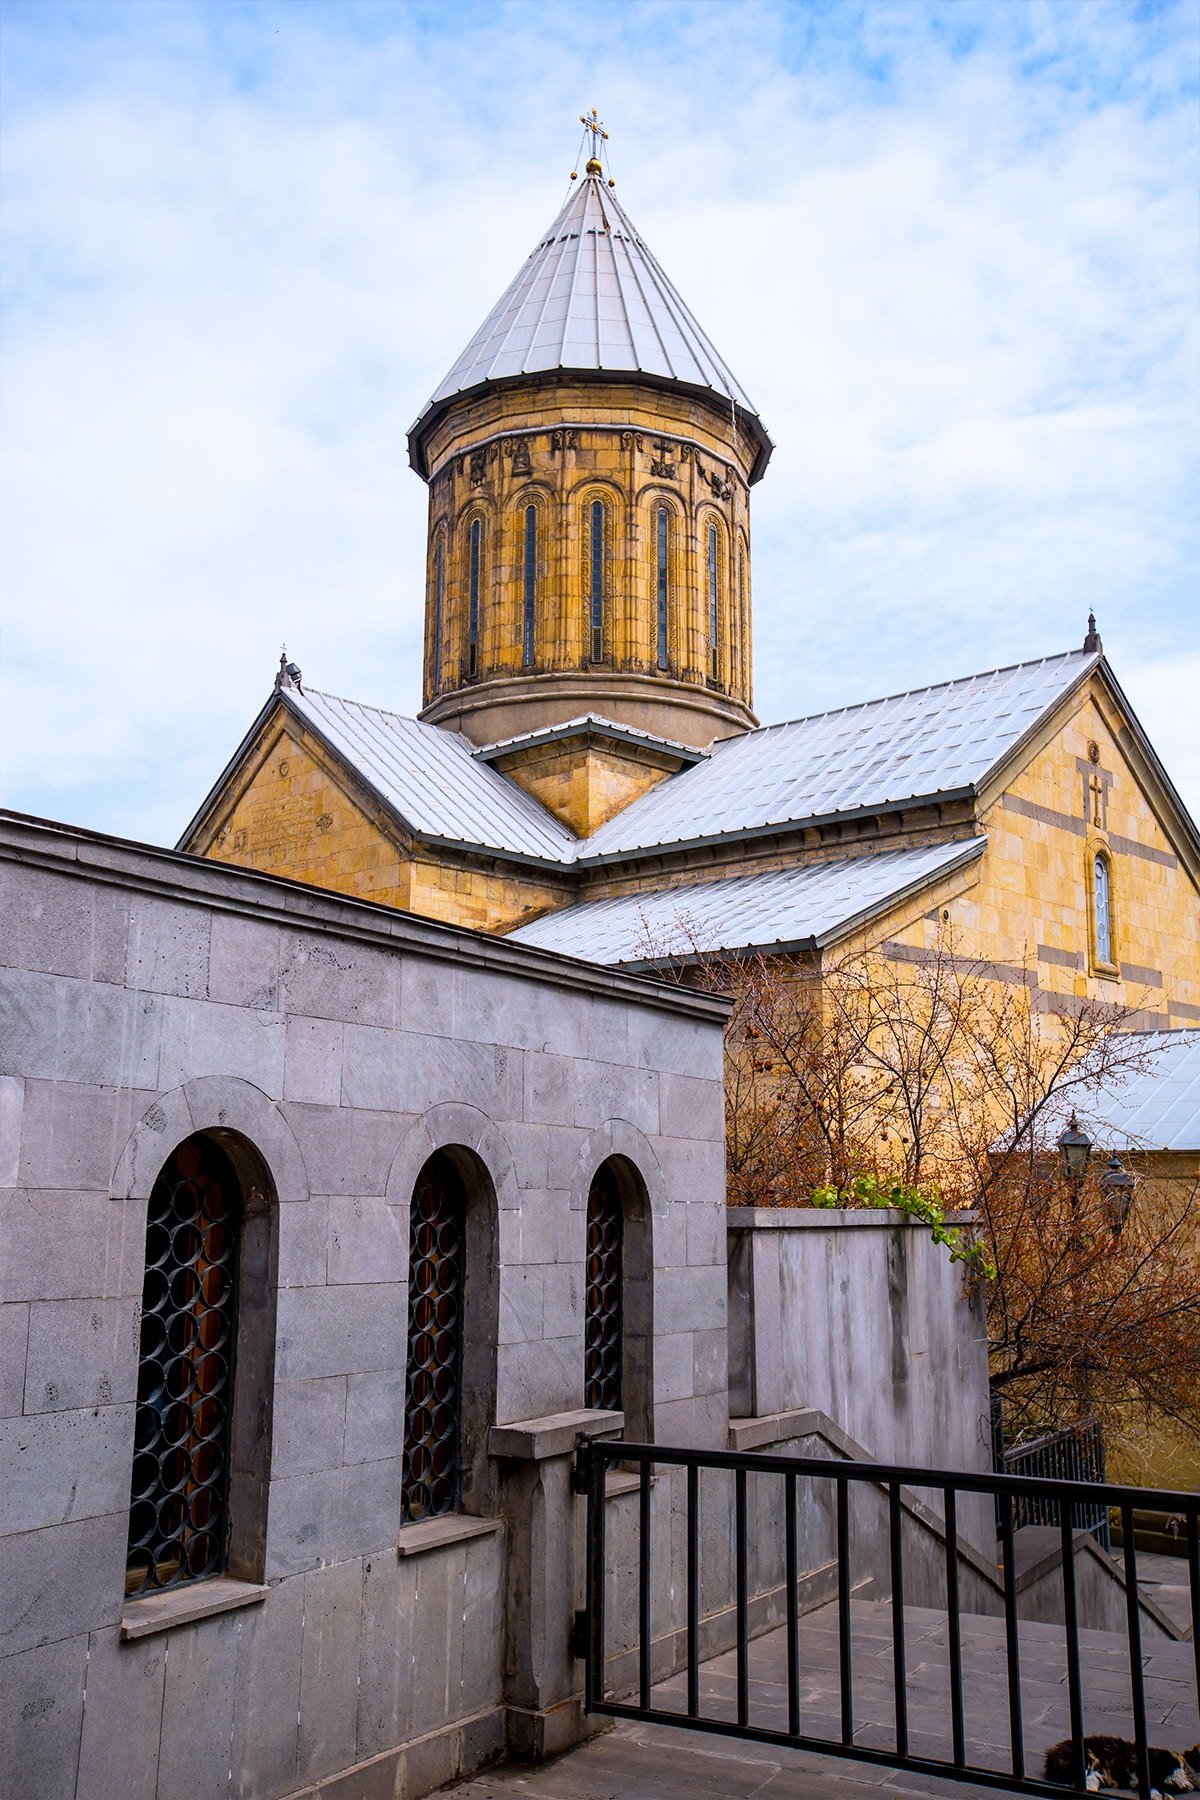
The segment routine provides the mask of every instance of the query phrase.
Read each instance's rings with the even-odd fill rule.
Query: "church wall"
[[[1145,1028],[1176,1028],[1200,1022],[1200,896],[1194,878],[1157,817],[1120,744],[1105,707],[1090,693],[981,811],[981,828],[989,838],[975,886],[948,907],[957,952],[992,966],[1005,979],[1025,979],[1026,969],[1039,989],[1051,994],[1103,1000],[1135,1010]],[[1106,855],[1111,872],[1114,960],[1102,968],[1096,957],[1092,871],[1097,853]],[[910,948],[932,942],[936,923],[923,918],[886,935]]]
[[[671,770],[634,753],[577,739],[521,751],[497,761],[495,766],[581,837],[588,835],[661,782]]]
[[[541,1751],[584,1729],[568,1633],[582,1582],[569,1472],[578,1430],[619,1430],[622,1415],[583,1409],[585,1206],[594,1168],[615,1154],[635,1184],[638,1304],[653,1330],[628,1403],[646,1430],[669,1441],[723,1448],[727,1440],[720,1006],[209,862],[9,819],[0,822],[5,933],[0,941],[0,1452],[6,1472],[0,1515],[2,1790],[14,1800],[125,1796],[199,1800],[347,1791],[425,1793],[513,1744]],[[165,1159],[196,1131],[236,1158],[246,1219],[261,1219],[272,1248],[243,1269],[234,1406],[248,1433],[235,1457],[237,1513],[227,1576],[127,1602],[124,1592],[148,1197]],[[461,1512],[417,1526],[400,1525],[410,1202],[418,1170],[448,1145],[468,1181],[468,1395],[464,1396],[464,1496]],[[669,1610],[683,1580],[663,1561],[655,1604]],[[670,1484],[655,1494],[656,1530],[669,1530]]]
[[[351,781],[300,724],[275,718],[186,846],[192,853],[286,877],[404,909],[411,904],[410,848],[361,787]]]

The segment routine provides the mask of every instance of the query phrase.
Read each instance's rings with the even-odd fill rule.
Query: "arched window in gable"
[[[536,649],[536,608],[537,586],[538,532],[537,507],[531,503],[525,507],[523,529],[523,665],[527,670],[534,666]]]
[[[604,590],[606,555],[606,519],[604,501],[594,498],[588,507],[586,557],[590,637],[590,659],[594,664],[604,660],[605,621],[604,610]]]
[[[585,1374],[585,1407],[620,1411],[623,1389],[623,1200],[614,1169],[606,1161],[596,1172],[589,1189],[586,1222]]]
[[[401,1481],[401,1518],[406,1524],[456,1511],[462,1487],[461,1436],[464,1277],[466,1250],[466,1192],[461,1176],[449,1156],[439,1151],[425,1164],[415,1184],[410,1211],[409,1290],[404,1452]]]
[[[219,1575],[226,1563],[235,1341],[237,1334],[237,1282],[242,1210],[240,1185],[229,1157],[209,1138],[198,1134],[181,1142],[161,1170],[148,1204],[125,1593],[133,1597]]]
[[[1113,965],[1113,945],[1111,889],[1111,872],[1108,857],[1102,852],[1094,858],[1093,887],[1095,955],[1097,963]]]
[[[469,540],[469,576],[467,654],[467,679],[473,679],[478,675],[479,661],[479,627],[482,572],[483,526],[482,520],[477,517],[471,521]]]
[[[670,513],[664,504],[657,509],[655,526],[656,590],[656,657],[658,670],[667,670],[669,663]]]

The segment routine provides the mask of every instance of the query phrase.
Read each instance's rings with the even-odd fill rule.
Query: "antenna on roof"
[[[1102,652],[1103,647],[1101,638],[1096,626],[1095,612],[1089,611],[1088,620],[1088,630],[1082,647],[1085,652]]]

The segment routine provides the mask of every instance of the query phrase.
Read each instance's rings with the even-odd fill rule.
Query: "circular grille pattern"
[[[586,1227],[585,1376],[585,1405],[589,1408],[620,1410],[622,1389],[622,1204],[616,1177],[610,1166],[604,1163],[596,1173],[589,1190]]]
[[[193,1137],[180,1144],[159,1175],[149,1201],[126,1581],[127,1595],[167,1588],[218,1573],[223,1563],[228,1465],[228,1435],[239,1205],[236,1177],[226,1155],[205,1138]]]
[[[460,1177],[449,1159],[439,1153],[424,1168],[414,1191],[411,1209],[409,1280],[409,1317],[404,1460],[402,1478],[402,1519],[407,1523],[452,1512],[458,1504],[460,1482],[459,1431],[465,1194]]]

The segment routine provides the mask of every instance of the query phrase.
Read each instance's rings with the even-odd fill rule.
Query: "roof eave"
[[[750,486],[762,479],[775,446],[757,414],[708,386],[632,369],[577,369],[562,365],[493,379],[488,378],[438,400],[431,400],[411,427],[406,437],[410,466],[427,483],[431,477],[425,449],[431,432],[458,402],[471,400],[488,391],[506,391],[534,382],[563,377],[590,383],[610,383],[623,380],[647,385],[664,392],[679,392],[705,400],[722,410],[727,404],[747,424],[756,445],[748,480]]]
[[[821,814],[805,815],[789,820],[770,821],[718,833],[588,855],[580,854],[574,860],[574,867],[595,868],[653,857],[669,856],[749,840],[791,835],[801,830],[818,829],[830,824],[900,814],[915,807],[942,805],[962,799],[974,799],[977,791],[973,782],[957,788],[912,796],[902,799]]]

